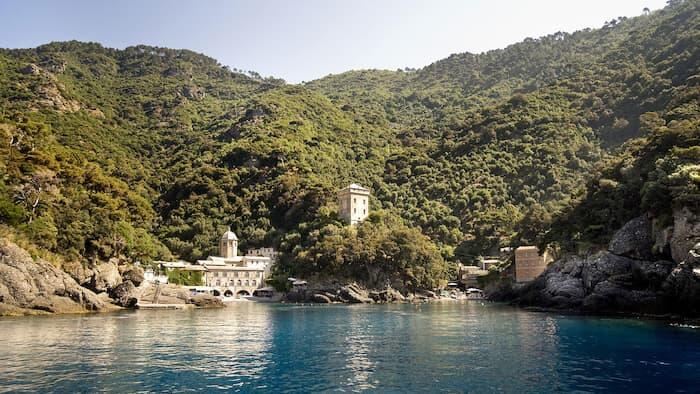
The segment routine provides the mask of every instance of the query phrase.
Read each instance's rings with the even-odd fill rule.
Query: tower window
[[[356,198],[353,198],[353,203],[356,203]]]
[[[356,208],[353,208],[353,213],[356,213],[357,212]]]

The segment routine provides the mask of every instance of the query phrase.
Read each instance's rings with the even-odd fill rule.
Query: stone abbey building
[[[227,296],[235,296],[252,295],[254,290],[264,287],[265,279],[269,276],[271,268],[275,261],[276,254],[273,248],[263,248],[265,254],[238,256],[238,238],[234,232],[228,229],[219,240],[219,256],[210,256],[205,260],[199,260],[192,264],[184,262],[160,262],[161,266],[167,270],[196,271],[202,272],[203,280],[203,285],[216,294]]]

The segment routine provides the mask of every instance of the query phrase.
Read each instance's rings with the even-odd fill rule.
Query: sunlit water
[[[412,392],[515,392],[519,393],[624,391],[629,392],[697,392],[700,388],[700,329],[674,327],[662,322],[567,316],[528,312],[498,305],[475,302],[410,305],[345,305],[315,306],[271,305],[242,302],[224,309],[177,311],[133,311],[109,314],[0,318],[0,391],[119,392],[152,391],[204,391],[279,392],[343,391]]]

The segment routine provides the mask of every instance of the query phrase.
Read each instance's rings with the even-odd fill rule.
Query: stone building
[[[369,199],[370,191],[362,186],[353,183],[345,188],[340,190],[338,194],[339,215],[349,224],[354,225],[362,221],[369,215]]]
[[[541,256],[537,247],[535,246],[520,246],[515,251],[515,279],[517,283],[522,283],[531,281],[541,274],[552,260],[552,259],[546,251]]]
[[[270,257],[260,256],[238,256],[238,237],[229,229],[222,236],[219,241],[219,256],[210,256],[205,260],[198,260],[195,264],[205,268],[204,275],[204,285],[216,289],[223,295],[252,295],[253,291],[263,286],[266,278],[269,274],[273,262]]]
[[[202,272],[203,285],[216,295],[235,296],[252,295],[253,291],[264,286],[265,280],[269,274],[274,261],[271,257],[254,255],[244,256],[238,256],[238,237],[230,229],[222,235],[219,241],[219,256],[210,256],[205,260],[199,260],[192,264],[184,262],[161,262],[161,267],[168,269],[177,269],[183,271],[197,271]],[[273,250],[272,248],[262,248]]]
[[[483,269],[479,266],[463,265],[460,263],[458,266],[458,281],[464,288],[477,287],[479,286],[478,279],[479,277],[488,275],[488,271]]]
[[[274,262],[276,262],[279,256],[279,252],[275,251],[275,249],[271,247],[260,247],[262,248],[250,249],[246,252],[246,256],[253,256],[268,257]]]

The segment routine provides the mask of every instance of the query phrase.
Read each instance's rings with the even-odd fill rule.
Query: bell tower
[[[237,256],[238,238],[235,233],[231,231],[230,226],[227,231],[223,235],[220,240],[219,247],[219,253],[221,257],[227,258],[231,258]]]

